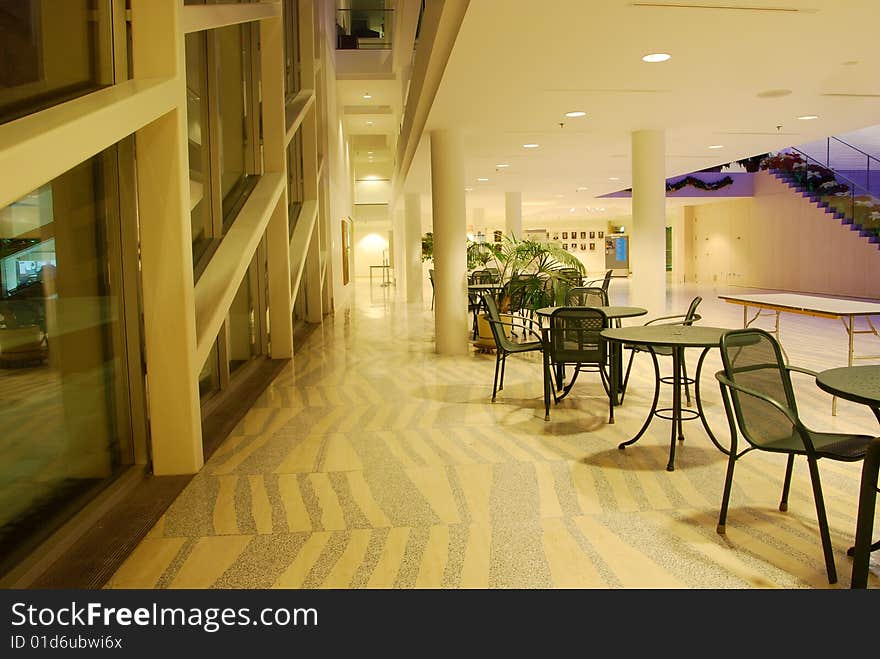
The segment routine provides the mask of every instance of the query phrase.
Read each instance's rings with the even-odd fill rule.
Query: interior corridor
[[[495,356],[473,352],[457,358],[435,355],[429,286],[422,305],[406,305],[401,290],[358,278],[352,307],[325,318],[297,348],[294,358],[106,585],[127,588],[849,588],[851,562],[845,551],[853,543],[861,463],[820,462],[839,580],[834,587],[827,583],[806,461],[797,460],[788,513],[777,510],[786,458],[755,451],[737,462],[726,537],[715,532],[727,460],[710,442],[699,423],[685,423],[686,441],[677,447],[675,472],[666,472],[670,422],[655,418],[646,436],[622,452],[616,445],[634,435],[644,421],[654,389],[650,357],[637,354],[625,403],[615,411],[616,424],[607,425],[607,399],[596,374],[582,374],[570,397],[551,408],[550,421],[544,421],[541,361],[535,354],[509,358],[505,386],[494,404],[490,402]],[[783,314],[782,337],[793,364],[818,369],[845,364],[846,336],[837,321]],[[831,415],[831,399],[806,376],[796,382],[802,416],[815,428],[877,434],[877,423],[868,409],[841,400],[836,418]],[[670,286],[668,312],[682,313],[694,295],[703,295],[701,325],[741,327],[742,309],[719,300],[717,290]],[[702,372],[703,398],[710,424],[723,443],[728,433],[714,372],[720,367],[717,351],[712,351]],[[626,303],[627,280],[612,281],[611,302]],[[880,555],[872,555],[868,588],[880,586]],[[698,353],[688,351],[688,365],[694,369]],[[664,384],[660,403],[671,398]]]

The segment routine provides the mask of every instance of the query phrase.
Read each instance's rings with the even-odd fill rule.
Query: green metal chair
[[[536,329],[539,325],[536,321],[518,314],[506,313],[500,313],[495,298],[487,293],[482,299],[487,312],[484,316],[489,323],[496,346],[496,357],[495,374],[493,383],[492,402],[496,400],[497,392],[503,389],[506,360],[508,355],[542,351],[544,346],[541,336]],[[516,341],[508,335],[508,327],[512,334],[514,330],[518,330],[522,333],[517,335],[524,340]],[[524,339],[530,334],[538,339],[529,341]]]
[[[592,287],[597,286],[602,288],[605,292],[607,297],[613,270],[609,268],[602,279],[597,279],[584,282],[583,285],[587,287]]]
[[[434,308],[434,301],[435,297],[434,296],[435,290],[434,273],[434,269],[429,269],[428,274],[429,274],[429,278],[432,288],[431,310],[435,309]]]
[[[779,509],[786,512],[794,460],[796,456],[805,456],[808,463],[829,584],[837,583],[837,576],[817,461],[822,458],[845,462],[856,462],[864,459],[873,437],[857,434],[820,432],[807,428],[799,417],[790,373],[794,371],[816,376],[814,372],[786,364],[778,343],[773,336],[761,329],[730,330],[721,337],[721,353],[723,370],[716,373],[730,429],[731,439],[728,464],[717,529],[718,534],[724,535],[735,462],[752,449],[784,454],[788,457]],[[738,451],[737,428],[749,446]]]
[[[609,423],[614,423],[614,412],[607,369],[608,365],[607,343],[600,335],[601,331],[609,327],[609,319],[601,309],[586,307],[559,307],[549,316],[548,325],[542,328],[544,348],[544,378],[545,420],[549,420],[550,396],[557,403],[569,394],[581,371],[598,371],[609,401]],[[566,366],[574,366],[570,381],[566,384],[562,383]],[[554,388],[554,375],[556,379]]]
[[[581,306],[585,307],[608,306],[608,301],[607,293],[600,287],[582,287],[578,286],[567,290],[565,306]]]
[[[696,296],[692,300],[685,314],[663,316],[651,319],[643,325],[661,324],[672,325],[691,325],[701,319],[700,315],[695,312],[702,301],[702,296]],[[672,356],[672,348],[660,346],[649,347],[639,344],[626,344],[623,349],[630,350],[630,356],[619,394],[621,405],[624,399],[634,357],[637,352],[647,352],[652,351],[656,355]],[[690,380],[687,375],[686,364],[682,358],[682,381],[684,382],[687,405],[691,404],[689,389]],[[672,376],[660,377],[660,381],[668,384],[672,382]]]

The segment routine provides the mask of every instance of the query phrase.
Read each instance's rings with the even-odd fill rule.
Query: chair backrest
[[[739,386],[746,387],[774,400],[791,411],[796,418],[797,412],[796,403],[789,375],[778,343],[774,337],[763,330],[749,328],[725,332],[721,341],[721,354],[725,377]],[[790,420],[780,411],[765,400],[727,387],[734,413],[741,432],[748,442],[757,447],[767,448],[774,443],[791,437],[796,430]]]
[[[601,287],[607,294],[613,270],[607,270],[602,283]]]
[[[491,272],[484,270],[476,270],[471,275],[471,283],[476,284],[489,284],[494,283],[494,278]]]
[[[600,332],[609,326],[608,318],[602,310],[588,307],[567,306],[555,309],[549,318],[548,326],[543,329],[545,348],[551,362],[558,363],[605,364],[607,348],[605,340],[601,338]]]
[[[517,313],[522,310],[527,291],[527,287],[532,278],[531,276],[517,275],[503,285],[501,298],[507,298],[507,311],[511,313]]]
[[[429,277],[432,287],[434,286],[434,272],[433,268],[428,270]]]
[[[692,300],[686,313],[685,318],[683,322],[684,325],[691,325],[700,318],[696,313],[697,308],[702,301],[702,296],[695,296]]]
[[[489,283],[500,283],[500,272],[498,268],[492,267],[486,267],[484,271],[488,273],[492,279]]]
[[[607,292],[599,287],[575,287],[568,290],[566,297],[566,306],[578,306],[589,307],[608,306],[608,301]]]
[[[501,324],[502,319],[500,315],[497,303],[493,295],[487,294],[483,296],[483,302],[489,322],[492,334],[498,349],[508,351],[515,345],[510,339],[505,331],[505,326]]]
[[[570,286],[575,287],[580,286],[582,282],[582,274],[577,268],[564,268],[559,270],[558,274],[560,279],[564,279],[568,281]]]

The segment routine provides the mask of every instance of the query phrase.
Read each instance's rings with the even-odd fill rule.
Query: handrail
[[[874,160],[880,163],[880,159],[846,142],[835,136],[832,136],[827,139],[831,140],[832,139],[858,152],[872,160]]]
[[[845,176],[839,173],[839,171],[832,168],[795,147],[789,147],[789,149],[796,152],[803,157],[819,166],[829,170],[834,175],[835,179],[839,179],[846,183],[854,188],[858,188],[863,194],[874,196],[869,190]]]

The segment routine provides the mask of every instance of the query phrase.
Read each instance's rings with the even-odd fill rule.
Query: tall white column
[[[632,133],[632,211],[633,215],[630,263],[632,278],[630,285],[630,299],[633,304],[648,309],[650,315],[662,315],[666,310],[665,231],[666,220],[665,215],[666,196],[665,183],[665,135],[663,130],[643,130]]]
[[[518,239],[522,238],[522,194],[518,191],[505,193],[505,233]]]
[[[438,130],[430,132],[431,144],[432,209],[433,214],[435,301],[435,332],[437,352],[442,355],[466,354],[468,343],[466,258],[466,210],[464,184],[465,185],[462,134],[454,130]]]
[[[421,199],[419,194],[406,194],[405,199],[405,258],[406,298],[408,303],[422,302],[424,282],[421,255],[421,238],[422,234],[421,211]]]

